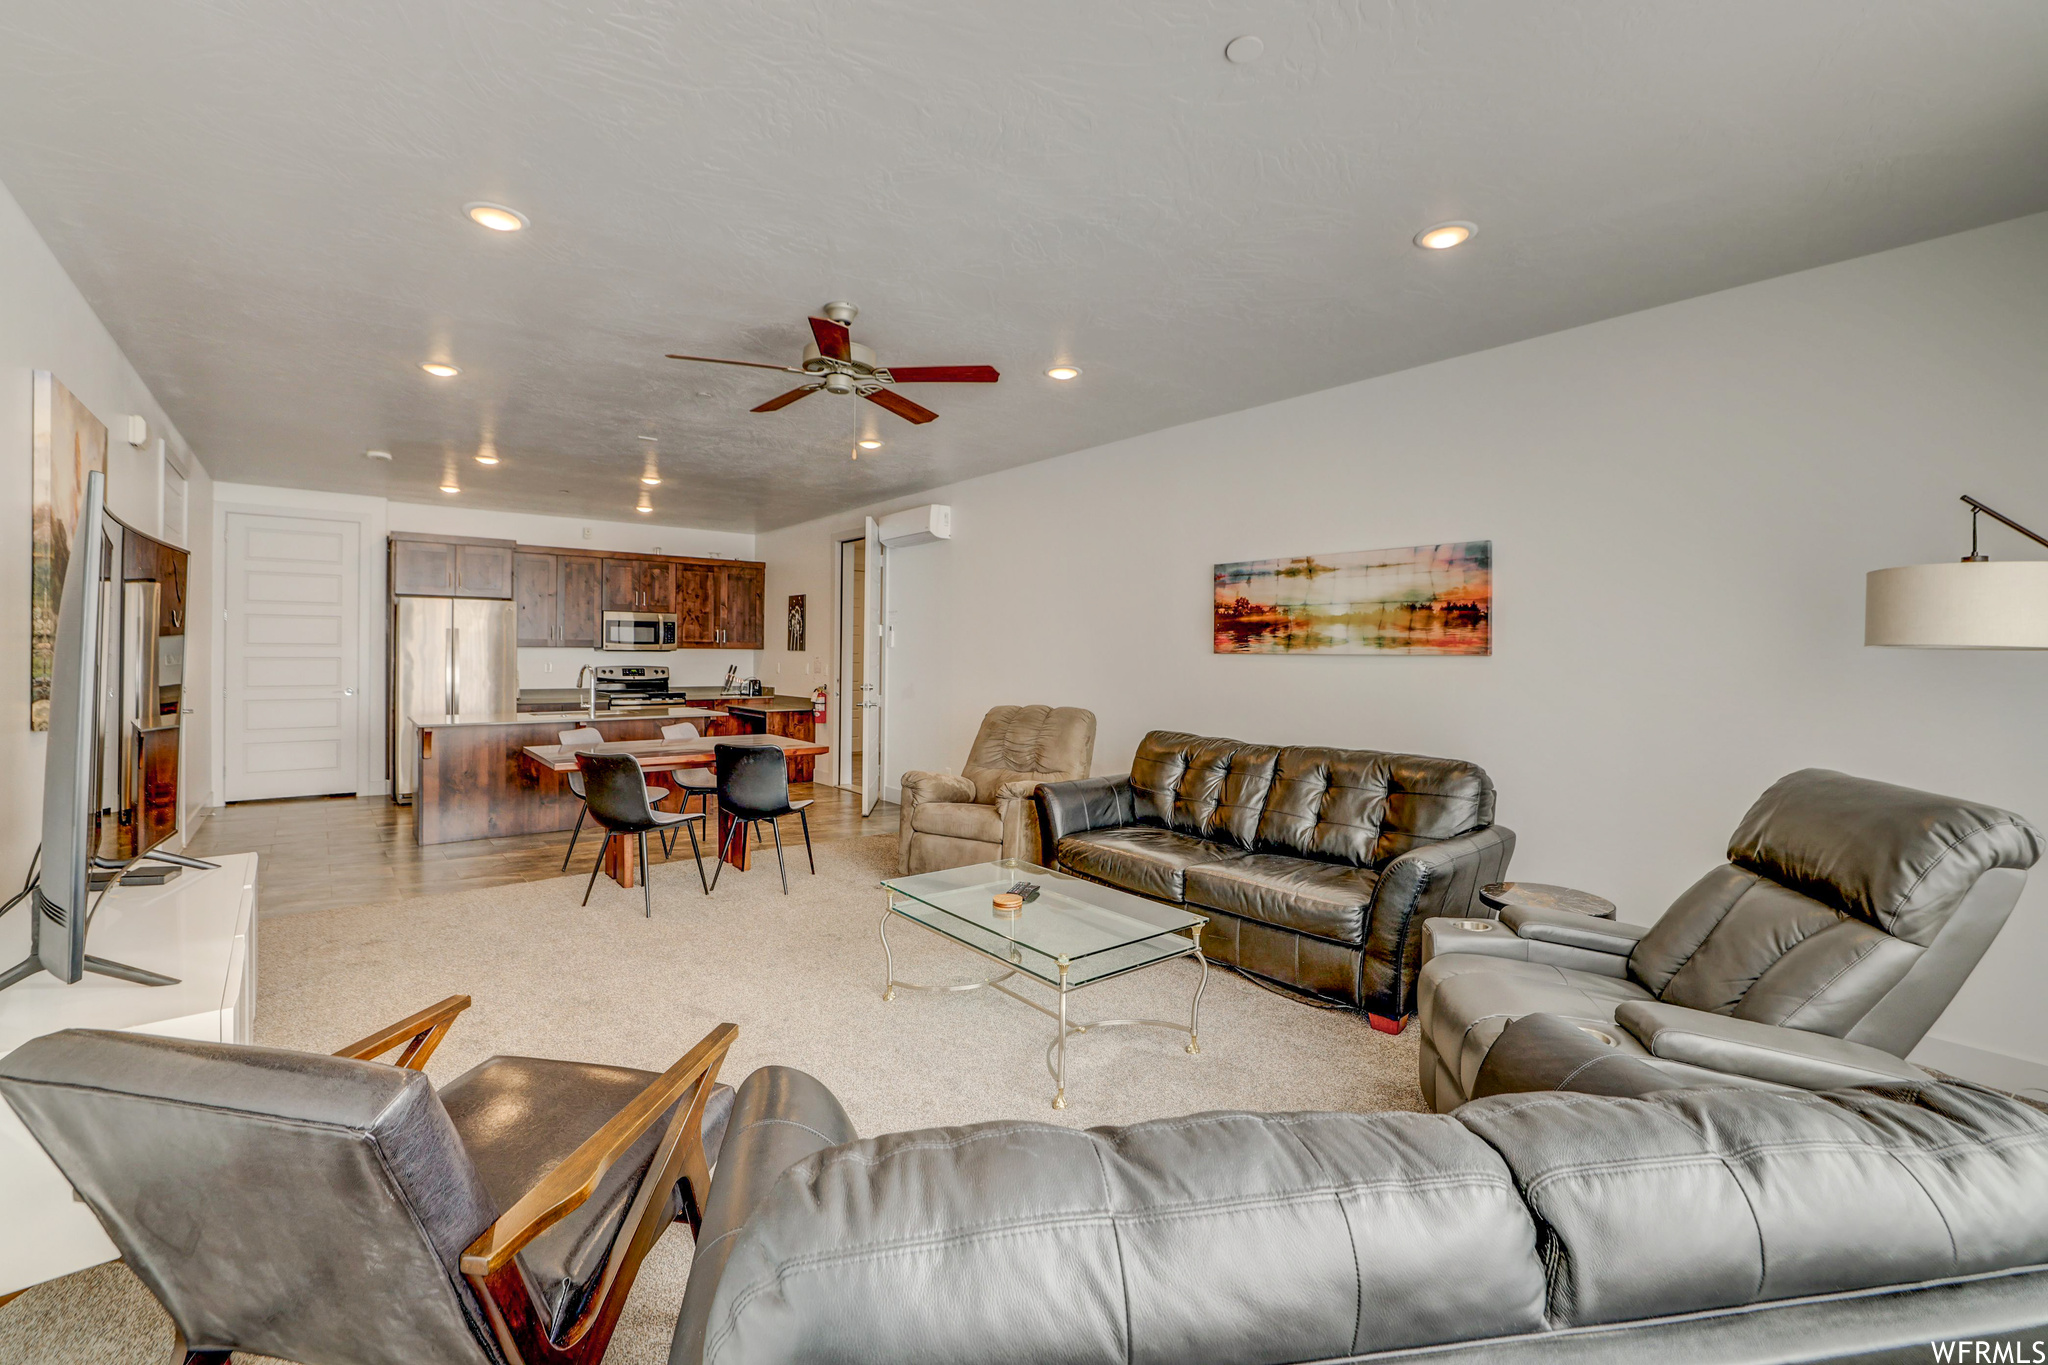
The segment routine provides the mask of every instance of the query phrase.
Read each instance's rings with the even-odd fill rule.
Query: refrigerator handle
[[[457,652],[459,641],[459,631],[452,627],[447,630],[448,643],[446,687],[446,711],[451,717],[459,713],[458,673]]]

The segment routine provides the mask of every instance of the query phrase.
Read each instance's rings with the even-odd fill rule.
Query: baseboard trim
[[[2033,1098],[2048,1098],[2048,1064],[2015,1057],[1929,1035],[1910,1054],[1909,1060],[1984,1085]]]

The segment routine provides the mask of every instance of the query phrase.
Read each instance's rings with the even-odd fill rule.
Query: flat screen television
[[[105,510],[105,475],[94,471],[87,476],[82,507],[61,592],[52,664],[49,737],[46,754],[40,877],[30,892],[31,948],[29,957],[0,975],[0,990],[45,969],[68,984],[91,972],[148,985],[175,985],[176,978],[88,955],[84,948],[96,900],[90,900],[94,867],[123,872],[145,858],[199,869],[218,865],[159,850],[144,850],[124,861],[99,857],[103,783],[119,781],[120,734],[108,735],[110,725],[117,727],[123,597],[123,525]]]

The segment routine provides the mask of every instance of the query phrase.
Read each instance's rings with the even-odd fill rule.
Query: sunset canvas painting
[[[1264,654],[1314,652],[1344,654],[1376,653],[1486,655],[1491,653],[1491,541],[1473,541],[1216,565],[1214,577],[1214,652]]]

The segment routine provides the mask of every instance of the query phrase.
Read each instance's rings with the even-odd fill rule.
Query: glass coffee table
[[[1056,1086],[1053,1108],[1065,1109],[1064,1069],[1068,1036],[1113,1027],[1158,1027],[1188,1034],[1187,1053],[1199,1054],[1199,1008],[1208,970],[1198,942],[1204,917],[1019,860],[1004,860],[881,881],[889,900],[879,928],[887,966],[883,1000],[893,1000],[898,988],[942,992],[994,989],[1057,1020],[1058,1030],[1045,1059]],[[1066,998],[1074,991],[1164,962],[1191,956],[1201,967],[1187,1024],[1143,1019],[1069,1023]],[[1005,970],[983,980],[948,986],[919,985],[896,978],[887,930],[893,917],[908,919],[998,963]],[[1020,881],[1040,888],[1013,918],[997,911],[993,899]],[[1057,1007],[1052,1009],[1004,984],[1021,975],[1056,991]]]

